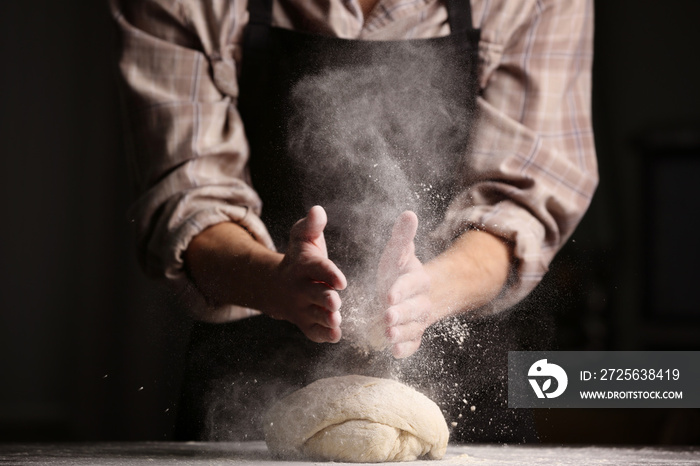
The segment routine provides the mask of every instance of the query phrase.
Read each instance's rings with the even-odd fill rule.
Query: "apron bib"
[[[251,148],[250,169],[253,185],[263,201],[262,218],[279,248],[284,251],[291,226],[315,204],[323,205],[329,215],[326,236],[330,259],[337,263],[351,282],[374,276],[373,270],[397,216],[408,208],[419,214],[418,249],[424,258],[435,253],[423,239],[441,217],[456,188],[457,177],[466,156],[476,101],[479,30],[472,28],[469,1],[448,0],[451,34],[440,38],[388,41],[351,40],[300,33],[270,26],[271,0],[250,2],[250,22],[246,30],[241,69],[239,107]]]

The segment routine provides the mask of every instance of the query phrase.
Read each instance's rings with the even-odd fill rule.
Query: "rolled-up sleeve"
[[[467,229],[484,230],[505,239],[513,245],[513,267],[507,286],[498,298],[477,314],[492,314],[512,306],[525,297],[541,280],[554,256],[576,227],[589,205],[598,181],[597,168],[591,122],[591,83],[593,20],[592,0],[544,1],[522,1],[517,8],[488,11],[490,2],[484,2],[485,10],[476,12],[475,18],[482,18],[482,41],[480,45],[482,95],[478,99],[479,119],[475,129],[472,154],[465,166],[463,187],[450,206],[444,221],[435,232],[437,238],[448,242]]]
[[[129,152],[130,164],[137,197],[129,212],[130,220],[135,225],[138,257],[149,275],[171,279],[194,291],[184,271],[183,254],[193,237],[208,227],[218,223],[232,221],[244,226],[256,240],[271,248],[275,248],[260,218],[261,201],[251,186],[247,170],[248,146],[237,108],[236,64],[238,23],[245,12],[236,11],[240,2],[207,2],[208,6],[189,12],[187,3],[171,0],[111,0],[111,10],[118,25],[120,45],[119,69],[123,84],[124,107],[132,142]],[[251,310],[232,307],[216,313],[215,321],[251,315]],[[204,306],[203,300],[194,298],[198,306]]]

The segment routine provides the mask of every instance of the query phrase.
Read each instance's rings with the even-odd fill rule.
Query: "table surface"
[[[297,466],[325,464],[317,462],[294,462],[276,461],[269,455],[264,442],[234,442],[228,443],[206,442],[112,442],[106,443],[54,444],[0,444],[0,464],[33,465],[169,465],[174,464],[203,465],[224,465],[247,464],[272,465],[293,464]],[[596,465],[700,465],[700,448],[696,447],[568,447],[540,445],[517,446],[513,445],[450,445],[444,458],[438,461],[415,461],[412,465],[477,465],[481,466],[530,464],[567,466]]]

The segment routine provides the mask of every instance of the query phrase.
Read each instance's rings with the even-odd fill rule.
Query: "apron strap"
[[[459,32],[472,29],[473,27],[470,0],[446,0],[446,4],[450,26],[452,32]],[[248,5],[248,9],[250,17],[249,24],[257,24],[267,26],[271,25],[272,21],[272,4],[273,0],[249,0]]]
[[[266,26],[270,26],[272,22],[272,6],[273,0],[249,0],[248,4],[249,20],[249,24],[257,24]]]
[[[451,33],[460,32],[473,29],[474,28],[472,20],[471,5],[471,0],[446,0],[446,5],[448,12],[448,17],[450,25]]]

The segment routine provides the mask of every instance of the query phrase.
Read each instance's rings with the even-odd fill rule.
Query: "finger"
[[[328,259],[322,259],[311,261],[305,265],[306,269],[303,272],[308,279],[315,282],[323,282],[333,289],[338,290],[342,290],[346,288],[347,284],[346,278],[337,266],[337,265]]]
[[[292,240],[303,241],[309,241],[314,242],[318,240],[322,237],[324,229],[327,223],[327,216],[325,210],[320,206],[314,206],[309,211],[306,217],[300,220],[292,227],[290,235]]]
[[[316,325],[331,329],[340,327],[341,321],[341,314],[337,311],[332,311],[315,306],[311,306],[307,316],[309,320],[306,323],[307,326]]]
[[[412,322],[405,324],[387,328],[385,335],[388,342],[392,344],[396,344],[414,340],[422,337],[425,328],[423,324],[419,322]]]
[[[430,289],[430,279],[426,272],[420,267],[411,273],[404,274],[398,277],[388,290],[386,298],[386,304],[390,306],[398,304],[403,300],[408,299],[417,295],[427,293]]]
[[[405,358],[415,353],[419,348],[421,343],[421,339],[417,339],[412,341],[396,344],[392,346],[392,354],[394,358],[399,359]]]
[[[338,328],[329,328],[316,324],[314,324],[306,329],[305,332],[303,329],[304,334],[312,341],[319,343],[329,342],[330,343],[335,343],[339,341],[341,337],[341,330]]]
[[[323,291],[322,299],[322,303],[321,307],[331,312],[336,312],[340,310],[342,301],[338,292],[334,290],[327,289]]]
[[[331,329],[339,329],[342,321],[342,314],[338,311],[330,311],[326,310],[326,326]]]
[[[396,305],[389,307],[384,314],[384,321],[387,326],[392,327],[407,324],[411,322],[425,323],[429,316],[431,311],[431,300],[427,295],[423,294],[405,300]]]
[[[341,305],[341,299],[337,291],[330,288],[326,283],[320,282],[312,282],[303,284],[301,289],[298,290],[301,296],[301,305],[311,305],[334,312],[339,310]]]
[[[339,328],[341,323],[341,313],[337,310],[330,310],[314,304],[309,304],[298,309],[298,310],[294,315],[293,321],[299,328],[308,328],[314,325],[319,325],[328,328]]]

